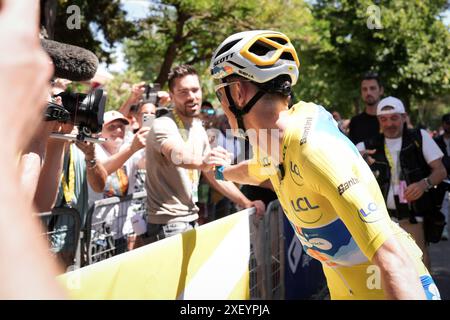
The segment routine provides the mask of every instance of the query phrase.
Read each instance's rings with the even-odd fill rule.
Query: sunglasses
[[[203,109],[202,108],[201,113],[207,114],[205,115],[211,115],[209,116],[214,115],[215,115],[215,110],[213,109]]]
[[[214,89],[217,97],[220,102],[222,101],[222,98],[225,94],[225,87],[235,84],[239,83],[239,81],[234,81],[232,82],[227,82],[216,85]]]

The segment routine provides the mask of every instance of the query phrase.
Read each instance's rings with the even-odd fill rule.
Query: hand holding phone
[[[148,113],[144,113],[142,116],[142,127],[147,127],[151,128],[153,124],[154,118],[155,120],[155,115],[153,114]]]

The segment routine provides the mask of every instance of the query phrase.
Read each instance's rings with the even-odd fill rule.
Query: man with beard
[[[352,118],[349,127],[349,138],[355,145],[359,142],[372,137],[379,133],[379,125],[376,113],[377,105],[384,92],[383,87],[377,74],[371,73],[367,73],[363,78],[361,84],[361,96],[365,106],[365,110]]]
[[[148,135],[146,147],[146,186],[148,206],[148,233],[150,243],[197,227],[198,211],[198,186],[200,173],[204,174],[211,186],[239,205],[244,208],[255,207],[258,215],[264,214],[264,204],[260,201],[253,202],[246,198],[232,182],[220,181],[215,180],[213,168],[217,166],[226,165],[230,162],[230,154],[220,146],[211,149],[206,132],[199,117],[201,109],[202,93],[197,72],[190,65],[181,65],[176,67],[169,73],[168,82],[170,97],[174,107],[172,111],[156,119]]]
[[[434,202],[434,194],[430,190],[435,186],[441,183],[447,174],[442,161],[443,154],[437,145],[425,130],[408,129],[406,125],[406,113],[403,103],[395,97],[386,97],[379,102],[376,112],[382,132],[357,144],[357,148],[364,154],[364,158],[370,166],[376,177],[386,203],[389,214],[392,220],[398,223],[405,230],[410,233],[422,251],[425,265],[430,271],[430,261],[427,246],[428,239],[424,227],[428,223],[426,219],[432,215],[440,215],[437,211],[438,204]]]

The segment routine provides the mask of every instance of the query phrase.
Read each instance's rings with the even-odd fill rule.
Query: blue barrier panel
[[[285,300],[306,299],[326,299],[328,293],[326,287],[326,281],[322,269],[321,263],[315,259],[312,258],[304,252],[300,241],[294,233],[291,225],[285,216],[283,218],[284,225],[285,243]]]

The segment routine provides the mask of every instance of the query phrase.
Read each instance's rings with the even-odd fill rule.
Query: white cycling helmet
[[[212,77],[216,80],[221,80],[226,77],[233,74],[241,76],[257,83],[265,83],[282,75],[286,75],[290,77],[292,86],[296,84],[298,77],[298,69],[300,64],[295,49],[287,36],[279,32],[267,30],[243,31],[227,38],[217,49],[214,53],[211,61],[210,68]]]

